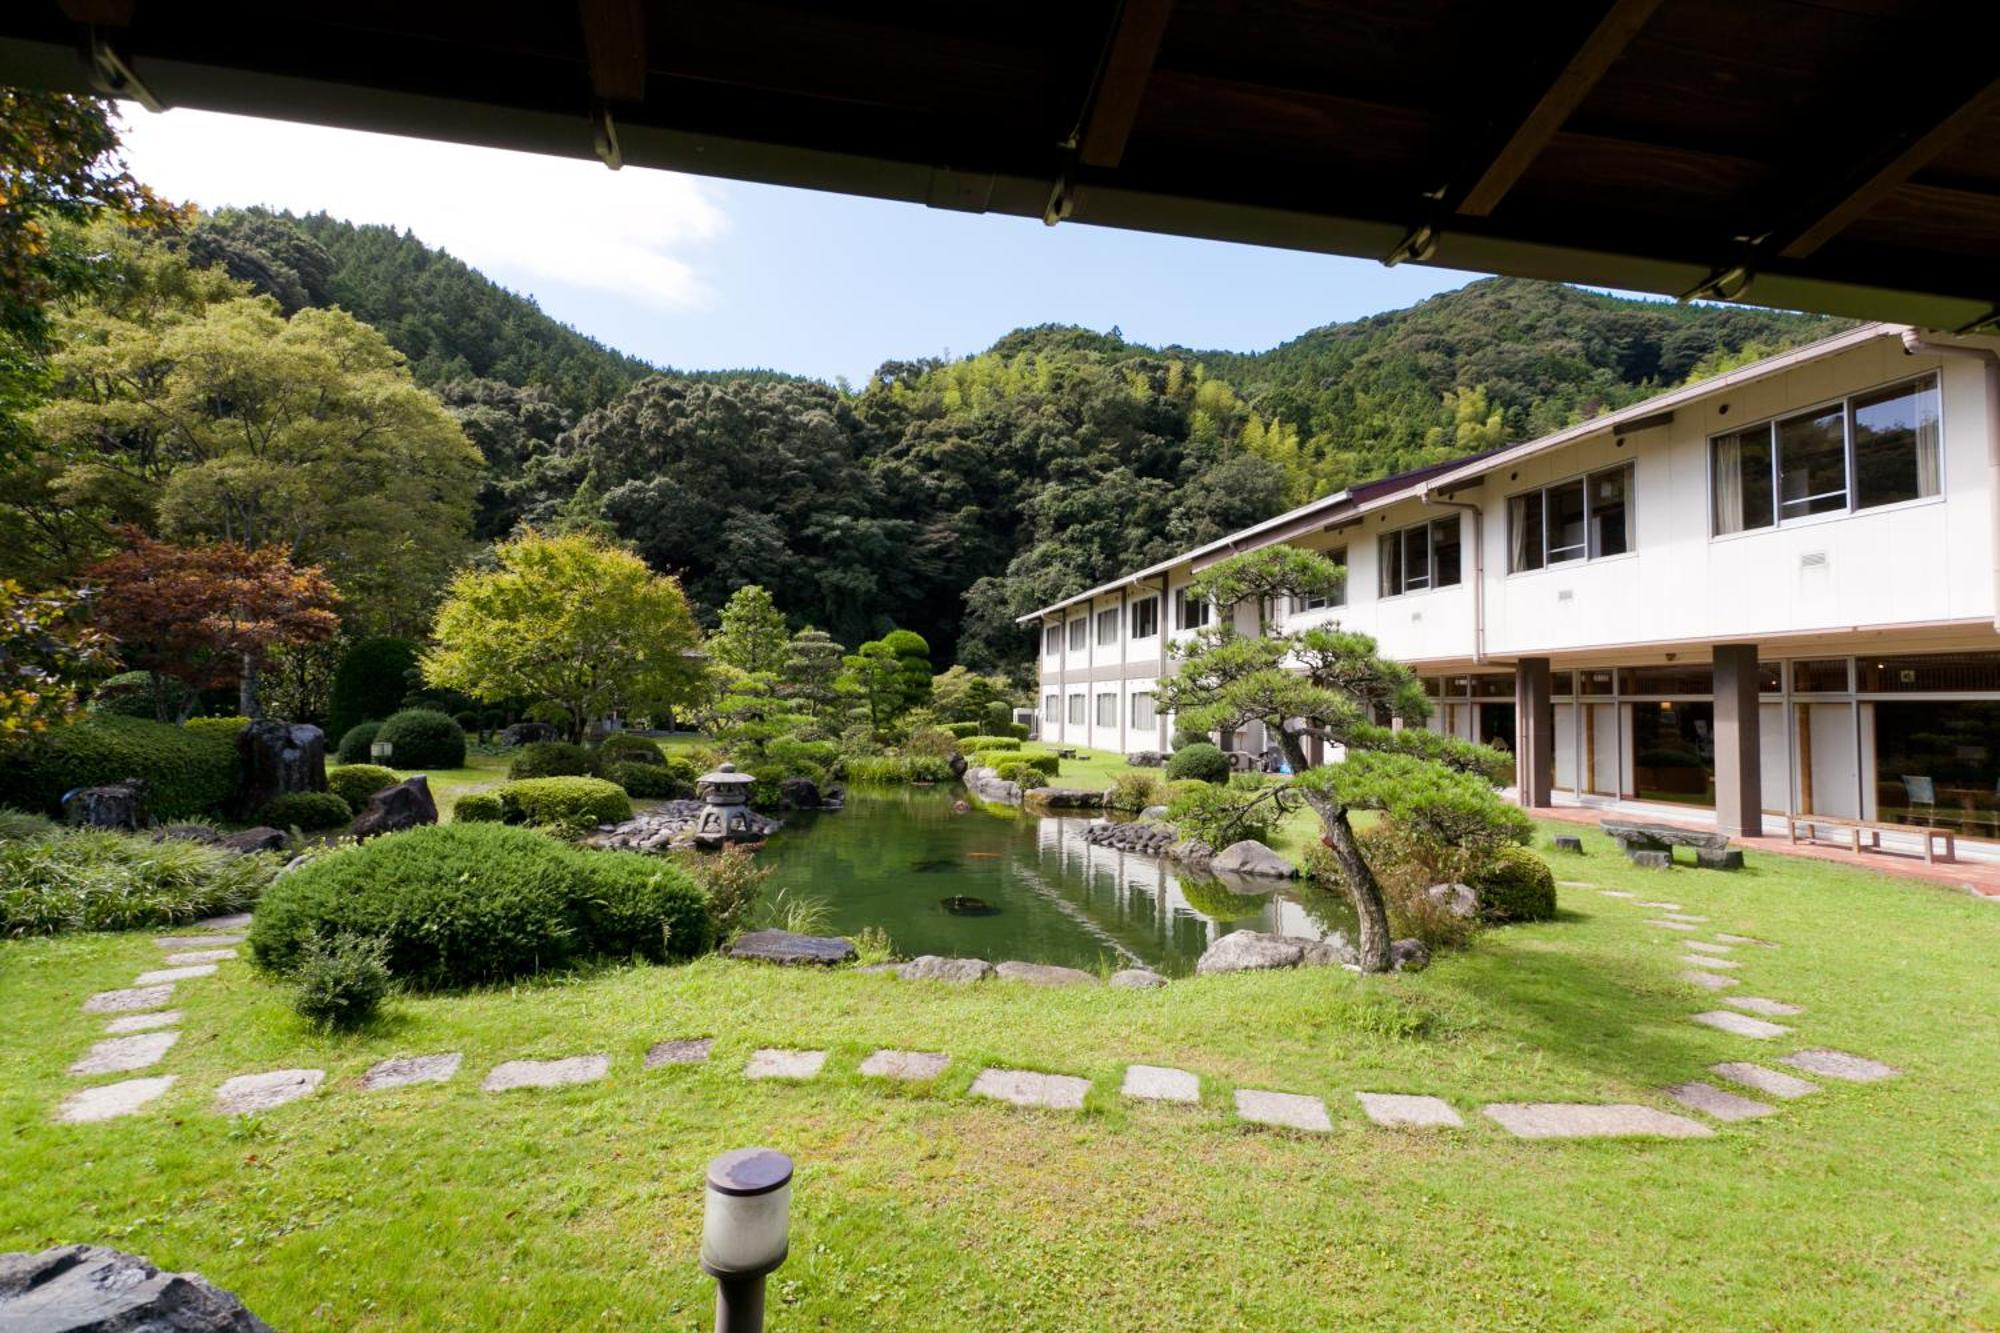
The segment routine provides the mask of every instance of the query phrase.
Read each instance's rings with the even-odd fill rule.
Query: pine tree
[[[784,617],[776,608],[768,591],[760,585],[748,584],[736,589],[720,614],[720,631],[709,640],[710,655],[717,661],[748,673],[776,673],[782,665],[789,642]]]
[[[840,696],[839,684],[844,648],[823,631],[808,628],[795,634],[786,647],[781,674],[781,693],[798,703],[805,713],[818,722],[830,717]]]

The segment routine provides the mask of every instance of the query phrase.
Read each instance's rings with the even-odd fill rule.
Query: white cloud
[[[712,295],[685,252],[722,233],[728,222],[707,184],[675,173],[629,167],[615,173],[593,160],[569,159],[181,109],[155,115],[133,109],[126,115],[123,137],[131,170],[165,197],[209,207],[262,205],[407,228],[427,243],[490,273],[532,275],[673,309],[702,308]]]

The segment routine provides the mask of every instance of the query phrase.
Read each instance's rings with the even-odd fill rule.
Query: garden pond
[[[1298,881],[1226,884],[1183,876],[1171,862],[1085,842],[1088,817],[958,808],[964,793],[956,786],[849,789],[844,810],[791,815],[758,858],[774,871],[765,893],[819,899],[828,907],[827,929],[848,934],[873,926],[887,932],[899,956],[931,954],[1048,963],[1084,968],[1146,966],[1169,976],[1190,974],[1203,950],[1223,935],[1242,928],[1318,940],[1334,930],[1353,934],[1353,916],[1343,900]]]

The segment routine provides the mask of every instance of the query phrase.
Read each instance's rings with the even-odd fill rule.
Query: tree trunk
[[[1357,915],[1359,929],[1356,948],[1360,970],[1365,973],[1381,973],[1391,970],[1390,937],[1385,900],[1380,885],[1363,857],[1345,807],[1316,792],[1302,790],[1301,794],[1319,818],[1324,830],[1322,840],[1340,864],[1344,886]],[[1307,764],[1301,739],[1281,724],[1277,729],[1280,747],[1295,774],[1304,772]]]
[[[259,669],[255,657],[246,653],[242,657],[242,666],[239,685],[239,714],[254,720],[261,718],[261,705],[259,699]]]

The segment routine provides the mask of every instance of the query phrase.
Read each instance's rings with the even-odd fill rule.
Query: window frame
[[[1175,620],[1176,632],[1195,632],[1208,627],[1214,622],[1215,606],[1209,599],[1190,597],[1191,585],[1184,585],[1174,591]],[[1199,608],[1199,617],[1194,624],[1186,624],[1188,608]]]
[[[1540,574],[1563,567],[1621,559],[1637,553],[1636,491],[1636,460],[1629,458],[1621,462],[1568,474],[1537,486],[1528,487],[1504,496],[1507,577]],[[1592,554],[1596,536],[1592,497],[1597,480],[1620,471],[1626,474],[1623,503],[1625,513],[1626,549],[1608,554]],[[1550,492],[1578,487],[1582,497],[1582,542],[1573,546],[1554,547],[1549,507]],[[1516,500],[1539,499],[1541,549],[1538,563],[1517,568],[1514,564]],[[1579,550],[1583,553],[1557,561],[1551,559],[1552,550]]]
[[[1064,627],[1061,623],[1045,625],[1044,646],[1044,656],[1048,658],[1060,658],[1063,652],[1064,638]]]
[[[1159,631],[1159,596],[1156,592],[1129,604],[1127,635],[1128,640],[1135,641],[1158,637]],[[1139,630],[1139,621],[1142,610],[1151,613],[1151,625],[1144,633]]]
[[[1129,697],[1129,725],[1133,730],[1144,729],[1151,730],[1157,726],[1158,716],[1156,705],[1156,692],[1151,690],[1132,692]],[[1142,721],[1139,715],[1142,699],[1145,705],[1146,718]]]
[[[1421,594],[1463,586],[1465,577],[1463,515],[1456,511],[1449,515],[1436,517],[1377,534],[1378,600]],[[1460,554],[1456,574],[1450,583],[1437,582],[1437,541],[1435,530],[1443,524],[1458,524],[1457,535]],[[1420,586],[1409,586],[1408,534],[1421,531],[1425,534],[1423,545],[1424,583]],[[1386,581],[1390,563],[1385,557],[1385,550],[1391,539],[1395,540],[1398,582],[1394,591],[1388,588]]]
[[[1119,693],[1115,691],[1099,691],[1095,697],[1095,712],[1093,726],[1102,729],[1115,729],[1119,723]]]
[[[1090,646],[1090,634],[1091,616],[1086,614],[1068,619],[1067,649],[1070,654],[1087,653]]]
[[[1086,693],[1079,691],[1067,695],[1066,712],[1066,726],[1087,726],[1088,712],[1088,697]]]
[[[1051,723],[1055,723],[1061,721],[1061,693],[1046,693],[1044,697],[1043,710],[1043,721]]]
[[[1119,607],[1111,607],[1096,612],[1094,617],[1096,625],[1095,636],[1096,645],[1100,647],[1114,646],[1119,643],[1122,626]]]

